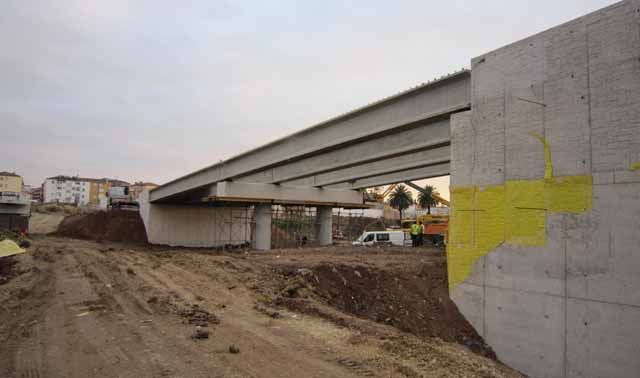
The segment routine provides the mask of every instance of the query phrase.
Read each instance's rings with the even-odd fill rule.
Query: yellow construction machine
[[[418,216],[417,219],[408,219],[402,222],[402,229],[409,233],[411,224],[418,222],[423,224],[424,228],[424,238],[432,242],[433,244],[438,246],[446,244],[448,235],[448,231],[449,215],[441,215],[425,214],[427,215]],[[450,206],[450,202],[439,195],[439,193],[431,192],[431,197],[441,204],[446,206]],[[426,190],[408,180],[405,184],[422,193]]]

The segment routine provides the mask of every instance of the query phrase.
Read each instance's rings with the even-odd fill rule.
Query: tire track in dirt
[[[105,268],[102,273],[96,275],[101,277],[105,275],[117,275],[129,268],[135,269],[135,276],[126,278],[127,283],[114,277],[110,279],[119,283],[113,287],[133,289],[143,286],[151,287],[147,293],[171,298],[170,304],[160,300],[164,305],[188,306],[193,299],[202,294],[209,298],[223,299],[230,304],[226,307],[238,310],[229,317],[230,321],[223,320],[220,330],[214,329],[213,336],[220,346],[201,344],[201,348],[206,348],[215,356],[226,362],[229,366],[224,369],[226,376],[264,376],[298,376],[288,374],[292,363],[296,364],[298,359],[309,363],[309,358],[292,346],[286,335],[275,341],[261,318],[257,325],[243,316],[247,312],[253,313],[253,302],[240,300],[245,295],[237,295],[241,291],[249,292],[239,286],[230,291],[227,284],[215,288],[204,283],[212,281],[207,277],[187,271],[171,263],[165,263],[154,269],[144,269],[156,265],[151,261],[140,261],[140,256],[119,254],[123,252],[107,253],[109,259],[118,256],[118,266]],[[348,377],[352,375],[342,370],[339,366],[329,365],[322,359],[310,364],[307,369],[311,368],[321,377],[343,376]],[[241,359],[234,359],[226,355],[226,346],[233,343],[241,345],[243,350]],[[289,350],[277,358],[270,356],[276,350],[285,348]],[[208,308],[205,304],[203,308],[220,312],[219,308]],[[140,291],[132,290],[134,296],[140,296]],[[265,371],[266,365],[273,365]],[[253,351],[258,347],[262,352]],[[146,301],[143,297],[137,301]]]
[[[0,376],[7,377],[33,376],[37,378],[40,374],[40,360],[31,360],[25,356],[22,350],[25,345],[27,350],[34,349],[38,345],[30,345],[28,341],[38,329],[44,317],[44,310],[51,295],[50,284],[53,279],[51,271],[43,260],[50,257],[41,255],[36,256],[24,254],[16,257],[18,264],[14,267],[18,272],[19,276],[15,278],[7,284],[0,286],[0,299],[2,303],[0,310],[0,336],[3,346],[0,356]],[[26,371],[22,366],[26,362],[30,368]]]
[[[394,269],[418,260],[432,259],[436,256],[376,251],[369,255],[345,253],[331,249],[277,251],[270,254],[208,252],[200,250],[158,248],[47,237],[34,242],[48,257],[41,262],[52,271],[51,279],[41,287],[50,294],[40,299],[42,319],[15,346],[11,378],[44,376],[77,378],[118,376],[135,378],[156,377],[262,377],[412,377],[425,376],[514,377],[518,375],[500,369],[495,363],[472,354],[459,345],[419,338],[399,331],[393,327],[343,313],[311,298],[301,300],[319,310],[307,314],[272,306],[269,295],[282,283],[273,266],[299,264],[311,267],[320,262],[383,268],[391,264]],[[208,324],[209,339],[195,340],[191,338],[196,326],[188,319],[190,308],[212,313],[220,319],[220,324]],[[231,344],[239,346],[239,354],[228,353]]]
[[[172,263],[164,263],[156,270],[144,273],[165,286],[170,291],[176,293],[183,300],[194,298],[198,295],[210,298],[216,298],[217,307],[204,307],[217,312],[222,320],[222,326],[213,333],[217,339],[233,341],[241,345],[264,344],[260,349],[265,350],[271,350],[269,354],[276,354],[270,358],[270,365],[283,365],[276,367],[274,374],[282,374],[294,360],[302,360],[318,369],[326,369],[326,362],[330,363],[331,371],[336,370],[332,359],[312,357],[321,348],[308,338],[301,340],[293,347],[291,341],[292,337],[300,337],[287,332],[283,332],[284,327],[279,327],[273,324],[271,320],[256,318],[255,303],[250,291],[245,288],[237,280],[233,280],[234,285],[229,286],[231,280],[224,280],[223,288],[201,284],[205,282],[211,282],[211,277],[224,275],[219,269],[210,270],[206,276],[185,269]],[[265,366],[261,364],[251,366],[251,360],[242,364],[247,372],[266,373],[262,370],[255,370],[255,366]],[[338,369],[340,376],[349,376],[350,374]],[[222,310],[219,305],[225,305]]]
[[[352,353],[354,348],[347,350],[333,351],[325,360],[329,362],[344,365],[358,375],[369,374],[387,369],[398,376],[406,376],[411,377],[424,375],[424,371],[433,371],[443,368],[437,364],[456,365],[455,356],[461,353],[462,347],[457,346],[457,349],[444,353],[436,349],[429,348],[425,354],[429,358],[426,362],[423,358],[408,358],[400,352],[394,353],[397,359],[380,364],[378,360],[385,360],[382,356],[377,360],[368,358],[362,359],[357,354],[347,357]],[[204,256],[199,257],[187,254],[170,260],[174,263],[178,262],[180,269],[168,262],[162,265],[163,269],[167,270],[167,274],[172,277],[186,277],[194,274],[193,272],[203,273],[208,277],[216,278],[224,274],[224,269],[218,269],[228,265],[217,262],[210,267],[203,263]],[[348,325],[354,322],[366,324],[365,329],[376,328],[368,322],[354,319],[346,320],[349,315],[328,316],[327,319],[343,319],[338,323]],[[237,267],[233,267],[226,274],[236,274],[240,271],[244,271],[243,266]],[[496,369],[486,369],[498,375],[489,374],[485,376],[501,376]],[[390,352],[384,348],[380,348],[380,355]],[[320,346],[312,346],[308,343],[311,350],[317,350]],[[236,262],[242,265],[245,259],[239,258]],[[265,264],[262,269],[269,270],[269,265]],[[335,359],[336,354],[344,357]],[[217,257],[205,256],[209,258],[222,258]],[[164,277],[160,280],[164,281],[168,278]],[[345,365],[344,361],[349,361]]]

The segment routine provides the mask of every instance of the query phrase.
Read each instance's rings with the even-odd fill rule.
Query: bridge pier
[[[329,206],[319,206],[316,210],[316,238],[321,246],[327,246],[333,244],[332,233],[332,212],[333,208]]]
[[[254,248],[258,250],[271,250],[271,237],[272,219],[271,214],[272,208],[270,204],[265,205],[255,205],[255,219]]]

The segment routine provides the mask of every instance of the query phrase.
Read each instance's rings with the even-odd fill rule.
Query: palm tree
[[[438,194],[433,186],[427,184],[423,192],[420,193],[418,197],[418,204],[423,208],[427,208],[429,215],[431,207],[434,207],[438,205],[439,201],[434,198],[433,194]]]
[[[406,187],[402,185],[398,185],[394,191],[390,194],[389,205],[399,210],[400,214],[400,222],[402,222],[402,214],[403,210],[407,209],[413,202],[412,194],[408,191]]]

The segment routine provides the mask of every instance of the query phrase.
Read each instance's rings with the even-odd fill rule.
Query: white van
[[[378,244],[388,244],[400,246],[405,246],[405,235],[404,231],[372,231],[370,232],[364,232],[357,240],[352,243],[355,246],[370,246]]]

